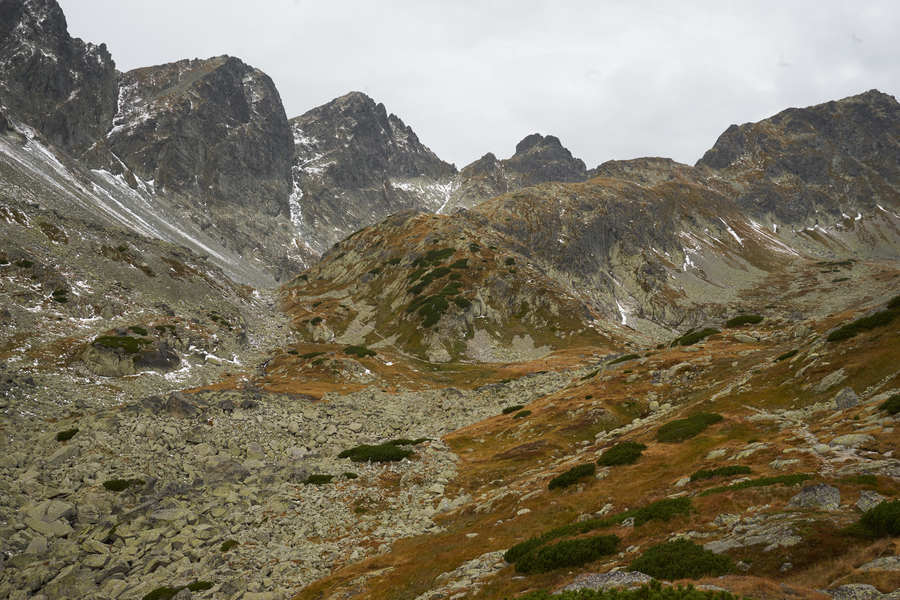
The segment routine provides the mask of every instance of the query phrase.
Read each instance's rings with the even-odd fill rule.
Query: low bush
[[[520,411],[515,413],[513,416],[514,419],[518,419],[525,418],[531,415],[533,411],[529,410],[522,410]]]
[[[889,414],[894,415],[900,413],[900,393],[896,393],[898,394],[894,394],[878,407],[888,412]]]
[[[563,591],[555,594],[545,591],[536,591],[520,596],[518,600],[741,600],[741,598],[724,591],[699,590],[691,586],[663,587],[661,583],[654,580],[650,584],[633,589],[623,589],[619,588],[604,590],[581,589],[574,591]]]
[[[403,448],[399,445],[388,442],[376,445],[369,445],[365,444],[342,451],[338,456],[340,458],[348,458],[355,462],[397,462],[412,455],[414,451]]]
[[[385,262],[388,265],[394,266],[397,265],[401,262],[401,258],[399,257],[394,257]]]
[[[464,310],[468,309],[472,304],[470,300],[460,296],[452,298],[453,302],[460,308]]]
[[[79,432],[79,428],[74,428],[62,431],[61,431],[56,434],[56,440],[61,442],[70,440]]]
[[[721,415],[713,413],[697,413],[686,418],[675,420],[661,426],[657,433],[657,440],[661,442],[674,443],[682,442],[699,434],[708,427],[723,420]]]
[[[324,354],[324,352],[320,351],[313,351],[315,352],[311,352],[298,355],[302,359],[311,359],[320,356]]]
[[[679,514],[688,514],[692,509],[691,499],[687,498],[676,498],[657,501],[642,507],[607,516],[567,524],[547,531],[513,546],[504,554],[504,559],[511,563],[550,541],[563,537],[583,534],[599,529],[616,525],[626,519],[633,518],[635,527],[639,527],[645,523],[654,520],[662,520],[667,521]]]
[[[752,314],[743,314],[734,317],[725,322],[726,327],[731,328],[739,327],[748,324],[758,324],[763,320],[763,316]]]
[[[416,259],[412,263],[414,267],[425,266],[436,264],[455,254],[455,248],[444,248],[442,249],[436,249],[430,250],[424,255]]]
[[[422,437],[414,439],[404,438],[400,438],[392,440],[384,443],[387,444],[396,446],[411,445],[417,445],[430,440],[426,437]]]
[[[858,474],[841,478],[841,481],[845,483],[878,488],[878,477],[872,474]]]
[[[145,328],[141,326],[133,326],[129,327],[129,330],[138,335],[145,336],[149,335],[148,334],[148,330]]]
[[[220,551],[224,553],[229,551],[238,546],[240,543],[233,539],[230,539],[223,542],[220,547]]]
[[[333,479],[334,475],[324,474],[311,474],[304,480],[304,484],[321,485],[330,483]]]
[[[151,343],[149,340],[127,336],[98,336],[92,343],[96,346],[111,349],[116,349],[121,348],[126,354],[136,354],[142,351],[144,346]]]
[[[704,480],[713,478],[747,474],[751,474],[751,469],[746,466],[726,466],[708,470],[699,470],[692,474],[690,480],[695,481]]]
[[[520,410],[525,406],[521,405],[511,405],[513,406],[509,406],[502,409],[502,414],[507,414],[519,411]]]
[[[799,353],[799,349],[794,349],[779,355],[774,361],[779,362],[791,358]]]
[[[879,537],[890,536],[900,536],[900,500],[886,501],[865,512],[860,519],[860,523],[863,527],[874,535]]]
[[[647,447],[643,444],[631,441],[625,441],[612,446],[603,453],[597,462],[600,466],[611,466],[631,464],[635,463],[640,457],[642,453]]]
[[[466,269],[469,267],[468,262],[468,258],[463,258],[456,261],[450,265],[450,269]]]
[[[516,261],[515,260],[513,257],[509,257],[505,259],[504,263],[509,266],[514,265]]]
[[[811,474],[799,473],[801,474],[794,474],[759,478],[745,481],[727,486],[722,486],[706,490],[699,495],[703,496],[728,491],[738,490],[757,487],[766,487],[774,485],[795,485],[815,477]]]
[[[353,472],[344,472],[343,475],[344,478],[349,480],[358,478],[358,474],[357,474]]]
[[[579,465],[574,467],[554,478],[549,481],[548,489],[564,488],[573,485],[581,479],[594,475],[596,471],[596,466],[592,463]]]
[[[887,304],[887,309],[891,310],[895,310],[900,309],[900,294],[891,299]]]
[[[373,350],[361,345],[351,345],[344,348],[343,351],[346,354],[360,358],[364,358],[377,355],[377,353]]]
[[[673,341],[672,346],[678,345],[683,346],[687,346],[692,345],[700,341],[709,336],[719,333],[719,330],[712,328],[705,328],[701,330],[689,332]]]
[[[139,485],[144,485],[144,480],[138,479],[111,479],[113,480],[108,480],[103,483],[103,487],[110,491],[116,492],[120,492],[125,490],[132,486]]]
[[[890,308],[856,320],[833,331],[827,337],[827,341],[833,342],[848,339],[854,337],[862,332],[867,331],[890,324],[896,317],[900,313],[900,309],[890,309]]]
[[[724,575],[732,570],[732,563],[729,557],[716,554],[688,540],[678,540],[653,546],[646,551],[629,565],[631,570],[639,571],[656,578],[671,580],[687,578],[695,578]]]
[[[609,362],[608,365],[613,365],[621,363],[627,361],[639,358],[639,355],[635,354],[626,354],[615,359]]]
[[[524,556],[516,562],[516,571],[524,573],[546,572],[557,568],[577,566],[592,562],[602,557],[615,553],[619,542],[619,537],[612,535],[599,536],[563,541],[553,545],[539,548]]]
[[[52,300],[58,303],[68,303],[68,293],[66,289],[59,288],[53,291],[51,295]]]

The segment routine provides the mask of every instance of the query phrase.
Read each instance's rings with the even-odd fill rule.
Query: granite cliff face
[[[77,154],[86,151],[108,130],[116,110],[117,77],[114,63],[104,44],[96,45],[69,36],[64,14],[55,0],[26,0],[0,2],[0,102],[19,118],[42,131],[53,144]]]

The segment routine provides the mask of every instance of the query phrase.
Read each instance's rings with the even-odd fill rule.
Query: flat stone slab
[[[635,571],[614,571],[605,573],[592,573],[581,575],[563,589],[563,591],[570,591],[584,589],[599,590],[603,590],[611,588],[632,588],[639,587],[650,582],[652,578],[648,575]]]

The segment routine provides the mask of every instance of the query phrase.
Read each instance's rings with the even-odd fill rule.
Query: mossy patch
[[[878,408],[887,412],[892,415],[900,414],[900,393],[896,393],[898,394],[894,394],[883,403]]]
[[[224,553],[229,551],[233,549],[239,545],[239,542],[233,539],[230,539],[223,542],[220,546],[220,551]]]
[[[314,485],[322,485],[326,484],[331,483],[334,477],[333,475],[325,474],[311,474],[304,481],[305,484]]]
[[[728,466],[711,469],[698,470],[692,474],[690,480],[695,481],[704,480],[713,478],[734,476],[735,475],[744,475],[752,473],[750,467],[739,465],[735,465],[733,466]]]
[[[72,428],[62,431],[61,431],[56,434],[56,440],[62,442],[67,441],[71,439],[79,432],[79,428]]]
[[[794,474],[759,478],[745,481],[735,484],[727,486],[722,486],[706,490],[699,495],[703,496],[729,491],[733,491],[758,487],[766,487],[774,485],[796,485],[814,477],[812,474],[798,473],[800,474]]]
[[[522,410],[517,412],[513,415],[514,420],[515,419],[520,419],[525,418],[531,415],[533,411],[529,410]]]
[[[743,315],[738,315],[726,321],[725,325],[729,328],[734,328],[749,324],[757,324],[763,321],[763,317],[755,314],[741,314]]]
[[[616,444],[608,449],[602,454],[597,463],[602,466],[612,466],[633,464],[639,459],[642,453],[647,447],[643,444],[631,441],[625,441]]]
[[[102,482],[103,487],[108,490],[117,493],[125,490],[130,487],[144,485],[144,480],[140,479],[113,479]]]
[[[608,363],[610,366],[631,360],[639,358],[639,355],[635,354],[627,354],[617,358],[613,360]]]
[[[382,444],[372,445],[364,444],[343,451],[338,454],[338,458],[348,458],[355,462],[397,462],[412,455],[413,451],[402,447],[398,444],[387,442]]]
[[[698,435],[710,426],[723,420],[721,415],[713,413],[697,413],[686,418],[675,420],[661,426],[657,433],[657,440],[661,442],[672,443],[676,443],[681,442]]]
[[[775,362],[780,362],[788,359],[798,354],[799,350],[797,349],[793,349],[782,354],[775,358]]]
[[[502,414],[508,414],[516,412],[520,410],[525,406],[521,405],[511,405],[513,406],[509,406],[502,409]]]
[[[706,576],[716,576],[723,575],[731,571],[733,567],[730,557],[716,554],[688,540],[676,540],[651,547],[630,565],[631,570],[642,572],[656,578],[671,580],[687,578],[698,578]]]
[[[714,328],[706,328],[696,331],[691,331],[674,340],[671,345],[674,346],[678,345],[683,346],[690,346],[712,335],[719,333],[719,330]]]
[[[359,345],[351,345],[344,348],[343,351],[346,354],[360,358],[364,358],[374,356],[377,354],[375,351],[370,349],[365,346]]]
[[[576,483],[580,480],[593,475],[596,471],[596,466],[592,463],[587,463],[576,466],[550,480],[548,484],[548,489],[555,489],[568,487]]]

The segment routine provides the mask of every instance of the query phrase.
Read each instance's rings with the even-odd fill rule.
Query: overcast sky
[[[439,1],[241,0],[60,0],[72,35],[97,43],[106,42],[120,70],[190,58],[229,54],[267,72],[278,86],[289,118],[352,90],[364,91],[412,126],[423,142],[444,159],[462,167],[490,150],[503,159],[513,153],[516,142],[531,132],[555,135],[591,168],[604,160],[666,155],[693,164],[728,125],[761,119],[789,106],[807,106],[876,88],[900,96],[900,4],[896,0],[735,2],[539,1]]]

